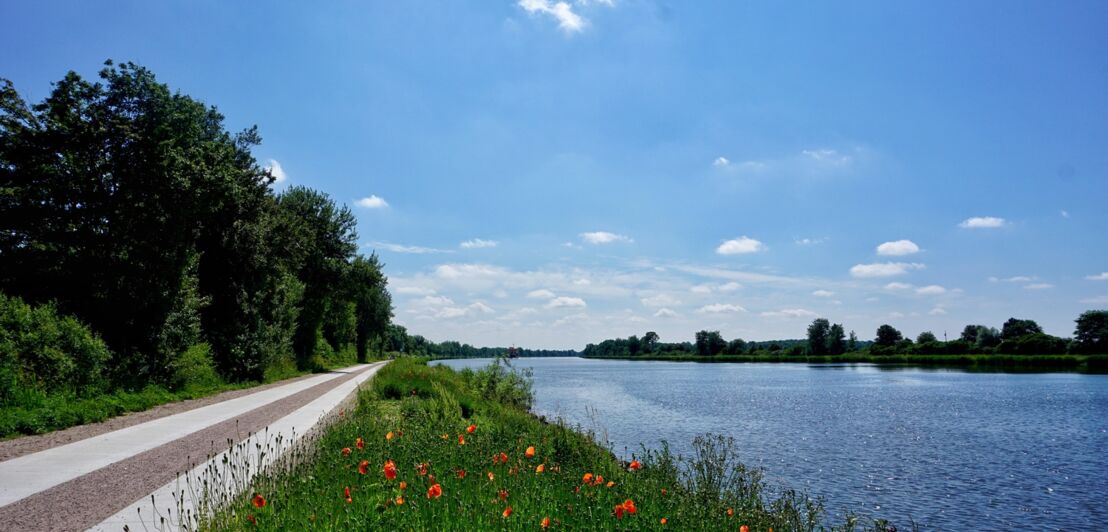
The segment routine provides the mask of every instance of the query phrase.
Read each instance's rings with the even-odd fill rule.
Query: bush
[[[206,343],[200,343],[191,346],[174,361],[171,366],[172,382],[173,389],[200,390],[207,390],[219,388],[225,384],[218,374],[215,369],[210,346]]]
[[[112,355],[104,343],[82,324],[72,317],[58,315],[54,306],[49,304],[32,307],[19,299],[0,294],[0,407],[14,404],[20,389],[52,393],[60,392],[86,396],[98,393],[105,388],[104,369]]]
[[[996,350],[998,353],[1022,355],[1038,355],[1065,354],[1068,346],[1067,341],[1041,332],[1021,336],[1011,339],[1003,340]]]

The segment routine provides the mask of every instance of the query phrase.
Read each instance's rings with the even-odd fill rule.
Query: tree
[[[726,341],[721,336],[719,331],[709,331],[703,330],[696,333],[696,350],[699,356],[715,356],[724,350],[727,345]]]
[[[916,342],[918,344],[930,343],[937,342],[937,337],[930,331],[925,331],[920,333],[917,337]]]
[[[827,354],[827,346],[830,324],[828,320],[821,318],[816,318],[807,329],[808,347],[808,352],[814,356],[821,356]]]
[[[354,304],[356,342],[355,343],[356,351],[359,362],[366,362],[369,343],[373,338],[382,338],[392,316],[391,296],[386,289],[387,281],[381,270],[383,266],[374,253],[369,258],[360,255],[355,258],[348,271],[348,282],[350,297]]]
[[[977,343],[979,330],[985,327],[981,325],[966,325],[960,336],[960,340],[968,343],[972,345]]]
[[[852,352],[857,351],[857,337],[856,332],[852,330],[849,335],[849,338],[847,344],[847,351]]]
[[[827,353],[831,355],[840,355],[847,351],[847,345],[845,341],[845,334],[843,326],[840,324],[835,324],[830,327],[827,344]],[[852,343],[853,341],[853,331],[852,334]]]
[[[641,342],[641,350],[645,353],[652,353],[655,349],[660,338],[658,334],[652,330],[643,335]]]
[[[889,325],[883,323],[877,330],[876,334],[875,345],[886,347],[890,347],[895,345],[903,339],[901,332]]]
[[[1001,335],[995,328],[984,326],[979,326],[976,335],[976,346],[979,348],[989,348],[996,347],[1001,341]]]
[[[1042,328],[1033,320],[1010,318],[1003,324],[1000,336],[1002,340],[1006,340],[1013,339],[1031,334],[1037,334],[1043,332]]]
[[[1083,313],[1076,320],[1076,329],[1074,335],[1074,340],[1079,351],[1087,353],[1108,353],[1108,310],[1091,310]]]
[[[724,353],[731,355],[735,355],[742,354],[745,350],[746,346],[746,342],[741,339],[733,339],[728,343]]]

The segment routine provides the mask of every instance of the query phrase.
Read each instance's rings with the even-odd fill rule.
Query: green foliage
[[[919,344],[929,343],[933,343],[938,341],[936,336],[930,331],[924,331],[917,336],[916,343]]]
[[[901,332],[889,325],[885,324],[877,328],[876,338],[873,343],[877,346],[882,347],[891,347],[895,345],[903,339]]]
[[[1039,332],[1003,340],[997,348],[997,352],[1019,355],[1040,355],[1063,354],[1067,352],[1067,341],[1059,338]]]
[[[1033,320],[1024,319],[1010,318],[1003,324],[1000,336],[1002,340],[1011,340],[1016,338],[1034,334],[1040,334],[1043,332],[1041,327]]]
[[[1108,310],[1091,310],[1083,313],[1076,320],[1076,327],[1074,335],[1075,347],[1078,351],[1086,353],[1108,353]]]
[[[815,356],[821,356],[827,354],[827,347],[830,330],[830,323],[827,319],[819,318],[814,320],[807,330],[808,345],[807,348],[809,353]]]
[[[695,344],[697,352],[700,356],[714,356],[722,352],[726,348],[727,343],[722,337],[719,331],[709,331],[703,330],[696,333],[695,338]]]
[[[478,395],[522,410],[529,410],[533,404],[534,396],[532,389],[533,377],[530,367],[520,370],[512,368],[510,361],[503,357],[497,357],[487,366],[476,371],[462,371],[461,376],[466,385]]]
[[[225,383],[215,369],[210,346],[206,343],[200,343],[191,346],[180,355],[172,364],[172,385],[175,389],[193,391],[215,390],[223,387]]]

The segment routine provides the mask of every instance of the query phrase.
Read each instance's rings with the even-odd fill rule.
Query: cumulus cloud
[[[901,256],[913,254],[920,251],[919,246],[910,240],[902,239],[903,240],[892,241],[883,243],[877,246],[877,254],[885,256]]]
[[[590,244],[594,244],[595,245],[622,242],[630,243],[634,241],[628,236],[603,231],[598,231],[594,232],[586,232],[579,235],[581,239]]]
[[[676,312],[668,308],[662,308],[653,313],[654,317],[664,318],[668,318],[677,317],[678,315]]]
[[[936,307],[928,311],[928,315],[937,316],[941,315],[945,315],[948,313],[947,312],[944,308],[940,307]]]
[[[824,298],[833,296],[835,294],[834,292],[822,289],[812,291],[812,295],[819,297],[824,297]]]
[[[584,18],[574,11],[571,5],[564,1],[553,2],[550,0],[519,0],[517,5],[526,11],[531,14],[539,14],[552,17],[557,20],[559,28],[568,34],[580,32],[583,30],[587,22]]]
[[[834,149],[821,148],[823,149],[802,150],[802,156],[819,163],[837,166],[841,166],[850,165],[853,161],[853,157],[849,155],[843,154]]]
[[[754,253],[762,251],[766,248],[762,242],[742,235],[741,237],[723,242],[716,250],[717,254],[726,255],[743,254]]]
[[[371,242],[369,246],[397,253],[414,254],[423,254],[452,253],[448,250],[412,245],[406,245],[384,242]]]
[[[382,198],[375,195],[370,195],[370,196],[359,199],[355,201],[355,205],[359,207],[373,209],[379,209],[388,207],[390,205]]]
[[[549,290],[545,289],[537,289],[527,293],[527,297],[533,299],[552,299],[557,297],[555,293]]]
[[[905,290],[912,289],[913,285],[907,283],[897,282],[890,282],[884,286],[885,289],[890,290]]]
[[[709,284],[699,284],[701,285],[696,285],[690,288],[690,292],[701,294],[708,294],[712,293],[712,286]]]
[[[433,289],[428,287],[416,286],[395,286],[391,288],[396,294],[411,295],[432,295],[437,292]]]
[[[464,241],[459,244],[461,248],[469,249],[497,247],[498,242],[491,240],[485,240],[478,238]]]
[[[915,263],[888,262],[884,263],[858,264],[850,268],[850,273],[853,277],[860,278],[891,277],[905,274],[911,270],[925,269],[925,264]]]
[[[661,293],[653,296],[641,298],[640,301],[644,306],[651,307],[663,307],[679,305],[680,301],[670,295],[665,293]]]
[[[730,292],[738,290],[742,288],[742,284],[735,282],[726,282],[728,283],[721,284],[718,288],[719,291],[726,292]]]
[[[762,312],[760,316],[769,317],[800,318],[814,318],[818,316],[816,313],[803,309],[784,309],[776,311],[770,311]]]
[[[273,159],[269,159],[265,165],[264,169],[270,172],[274,179],[274,184],[278,184],[287,180],[287,175],[277,160]]]
[[[586,303],[583,299],[575,297],[559,296],[549,301],[545,306],[547,308],[558,308],[587,307]]]
[[[698,313],[713,314],[743,312],[747,312],[746,309],[738,305],[716,303],[718,304],[711,304],[703,306],[697,310]]]
[[[1104,281],[1108,280],[1108,272],[1101,272],[1103,273],[1093,275],[1089,275],[1084,278],[1088,280],[1099,281]]]
[[[947,289],[939,285],[930,285],[922,287],[916,289],[915,292],[920,295],[937,295],[942,294],[947,292]]]
[[[985,228],[999,228],[1005,226],[1008,222],[1003,218],[986,216],[984,217],[972,217],[965,220],[959,224],[959,227],[972,229]]]
[[[720,156],[713,161],[713,166],[720,168],[728,167],[731,163],[727,158]]]
[[[1035,283],[1029,284],[1023,286],[1024,289],[1031,290],[1044,290],[1049,289],[1054,287],[1054,285],[1049,283]]]

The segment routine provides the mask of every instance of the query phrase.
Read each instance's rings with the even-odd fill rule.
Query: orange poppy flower
[[[544,472],[545,470],[545,464],[539,464],[536,468],[536,474],[540,474]]]
[[[495,478],[495,476],[493,472],[489,471],[488,473],[487,471],[487,477],[490,482],[494,480]]]
[[[363,439],[361,437],[357,437],[355,445],[359,450],[364,449],[365,444],[364,443]]]
[[[342,453],[344,456],[348,456],[350,455],[352,451],[351,449],[352,448],[346,447],[342,449]]]
[[[508,491],[501,489],[503,490],[499,490],[498,494],[498,498],[502,501],[506,500],[508,496]]]
[[[546,529],[550,527],[551,522],[549,517],[544,517],[541,522],[541,528]]]
[[[368,468],[369,463],[368,460],[362,460],[359,464],[358,469],[359,473],[363,475],[367,474]]]
[[[464,435],[459,435],[458,438],[458,444],[461,445],[465,445],[465,440]]]
[[[441,440],[442,439],[445,440],[449,439],[449,435],[446,433],[444,433],[440,435]]]
[[[435,483],[428,488],[427,495],[428,498],[437,498],[441,497],[442,493],[442,489],[439,483]]]
[[[668,523],[668,519],[664,517],[663,516],[660,520],[660,524],[662,525],[666,525]]]
[[[252,524],[256,525],[257,523],[256,519],[254,515],[251,514],[247,516],[247,520]]]
[[[395,464],[392,460],[387,460],[383,466],[383,470],[384,474],[388,480],[394,480],[397,476],[397,468]],[[367,466],[369,464],[366,462]]]
[[[513,511],[511,506],[509,506],[503,511],[502,515],[504,518],[508,518],[512,513]]]
[[[505,463],[509,462],[508,461],[508,457],[506,453],[502,452],[501,452],[498,457],[500,462]]]
[[[387,441],[391,441],[394,437],[395,436],[393,432],[391,431],[389,431],[385,436]]]
[[[615,484],[615,482],[613,481],[609,481],[606,486],[609,488],[612,488]]]
[[[593,484],[595,486],[602,484],[604,481],[604,477],[601,475],[597,475],[594,479]]]
[[[266,500],[263,496],[259,494],[255,494],[252,500],[253,505],[258,508],[263,508],[266,504]]]
[[[404,496],[398,496],[395,501],[397,505],[403,505],[405,501],[403,497]]]
[[[471,424],[466,428],[466,432],[471,434],[475,432],[476,430],[476,426],[475,424]]]
[[[632,499],[626,499],[623,504],[624,507],[627,512],[633,514],[637,512],[637,509]]]
[[[728,517],[730,517],[734,515],[734,511],[733,508],[728,508],[726,512]]]
[[[466,474],[466,471],[464,470],[459,470],[455,472],[457,473],[456,474],[459,479],[461,479],[465,478]]]
[[[632,460],[632,461],[629,465],[629,469],[633,471],[641,469],[642,465],[641,464],[638,460]]]
[[[621,520],[625,512],[625,507],[621,504],[619,505],[615,505],[613,509],[614,515]]]
[[[417,466],[417,472],[422,476],[423,476],[427,475],[428,471],[428,464],[426,463],[422,463]]]
[[[526,450],[524,455],[528,458],[532,458],[535,456],[536,452],[534,447],[533,446],[529,446]]]
[[[742,525],[740,528],[740,532],[749,532],[750,528],[746,525]]]
[[[594,476],[592,473],[585,473],[582,478],[583,482],[583,483],[590,484]]]
[[[407,487],[407,483],[405,481],[401,481],[399,484],[399,488],[404,491]]]

